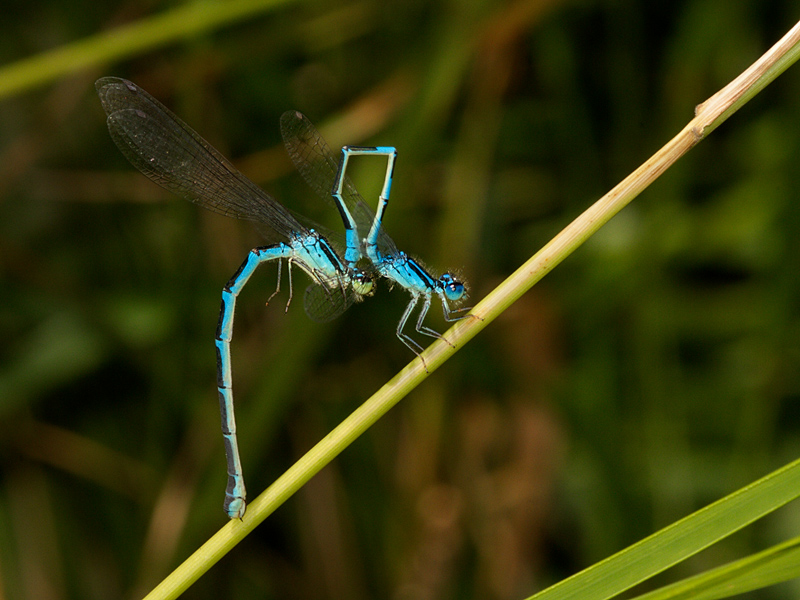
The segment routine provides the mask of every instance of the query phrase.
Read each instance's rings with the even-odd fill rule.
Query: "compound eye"
[[[449,273],[446,273],[440,277],[440,281],[443,287],[444,293],[447,299],[451,301],[456,301],[462,298],[465,292],[465,286],[461,282],[457,280]]]

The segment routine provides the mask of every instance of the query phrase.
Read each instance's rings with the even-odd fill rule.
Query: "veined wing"
[[[148,93],[129,81],[111,76],[97,80],[96,86],[103,107],[108,116],[107,123],[111,136],[125,157],[146,176],[166,189],[209,210],[228,216],[254,221],[267,225],[286,239],[294,233],[303,233],[307,231],[289,211],[243,175],[224,157],[198,134]]]
[[[324,285],[311,285],[306,288],[304,296],[304,308],[307,315],[311,320],[317,323],[326,323],[337,318],[344,312],[356,301],[360,300],[362,297],[356,294],[351,286],[340,288]]]

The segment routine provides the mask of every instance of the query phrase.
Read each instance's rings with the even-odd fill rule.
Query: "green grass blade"
[[[192,2],[161,14],[138,21],[11,64],[0,68],[0,99],[33,87],[44,84],[81,69],[135,55],[162,45],[205,32],[284,4],[288,0],[233,0],[228,2]]]
[[[583,600],[602,600],[611,598],[704,549],[800,496],[800,459],[782,468],[669,526],[612,556],[532,597],[537,600],[556,600],[579,597]]]
[[[635,598],[635,600],[716,600],[781,583],[800,576],[800,537],[790,540],[748,557],[711,570],[707,572],[664,587]]]

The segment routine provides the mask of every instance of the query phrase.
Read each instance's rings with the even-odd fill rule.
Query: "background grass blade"
[[[800,461],[796,461],[665,528],[653,535],[532,597],[536,600],[559,600],[569,598],[580,598],[584,600],[602,600],[613,597],[704,549],[800,496]]]
[[[753,555],[730,563],[637,597],[632,600],[716,600],[763,588],[800,577],[800,538],[794,538]]]
[[[82,69],[117,60],[143,52],[253,16],[258,13],[273,9],[287,2],[287,0],[233,0],[229,2],[189,2],[177,8],[96,35],[14,63],[0,68],[0,99],[33,87],[44,84]]]

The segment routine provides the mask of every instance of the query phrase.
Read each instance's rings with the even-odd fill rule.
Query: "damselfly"
[[[292,296],[291,266],[297,266],[309,276],[314,284],[307,289],[304,300],[306,312],[315,321],[324,322],[335,318],[354,302],[373,292],[373,278],[356,268],[351,246],[358,244],[348,235],[346,259],[342,259],[327,240],[318,232],[302,225],[294,215],[239,172],[232,164],[188,126],[149,94],[131,82],[112,77],[98,79],[96,86],[103,107],[108,116],[107,123],[112,138],[125,157],[146,176],[168,190],[207,209],[228,216],[253,221],[272,230],[284,240],[280,243],[254,248],[223,289],[222,302],[216,336],[219,399],[228,470],[228,478],[224,508],[231,519],[244,516],[246,495],[237,440],[234,412],[230,347],[237,296],[258,266],[269,261],[278,261],[278,286],[275,293],[280,289],[281,264],[286,260],[289,274],[289,303]],[[346,210],[342,213],[346,228],[356,229]]]

